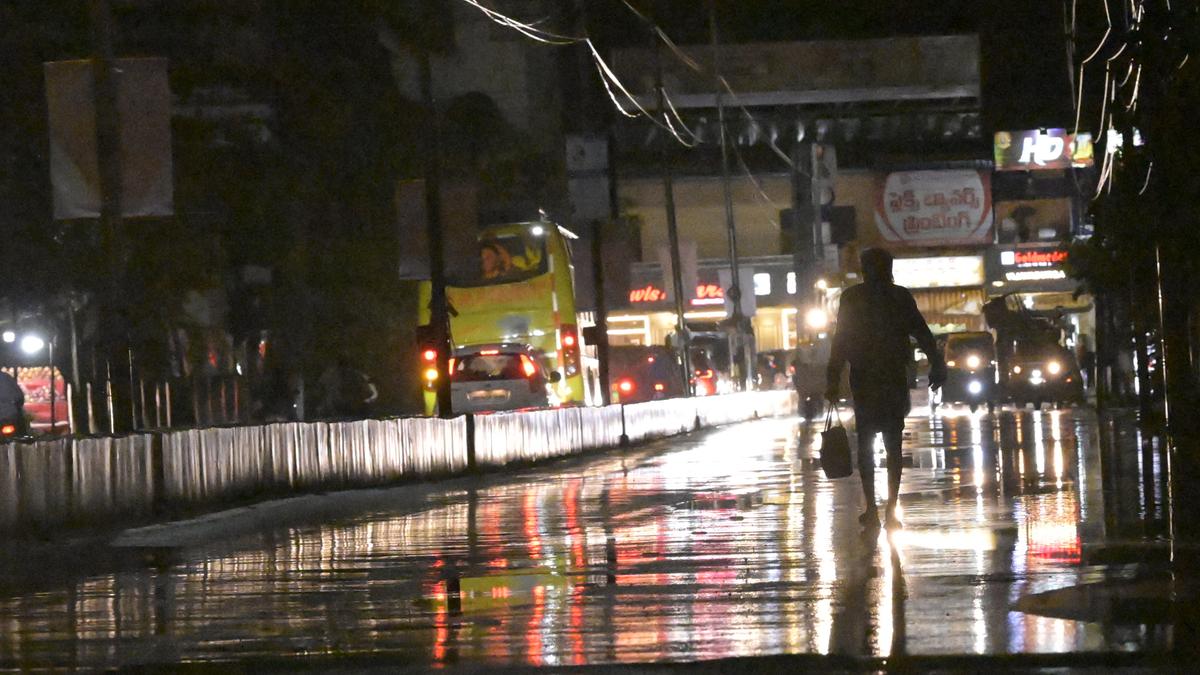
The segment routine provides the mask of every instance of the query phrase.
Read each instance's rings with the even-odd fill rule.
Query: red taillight
[[[520,358],[522,369],[526,377],[533,378],[537,371],[536,364],[526,355],[522,354]]]
[[[16,433],[16,426],[12,424],[6,424],[0,427],[0,434],[7,436],[12,435]]]
[[[699,379],[711,379],[715,376],[713,370],[709,369],[704,371],[696,370],[696,377]]]
[[[634,389],[634,384],[632,380],[628,379],[624,379],[618,382],[618,387],[619,391],[626,394],[631,393]]]
[[[455,366],[456,362],[456,358],[452,357],[448,359],[448,372],[453,373]]]
[[[430,348],[423,351],[422,355],[425,361],[430,362],[436,361],[437,357],[437,350]]]

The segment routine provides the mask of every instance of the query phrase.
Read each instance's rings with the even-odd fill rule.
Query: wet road
[[[812,429],[797,419],[753,421],[642,448],[505,475],[456,482],[406,501],[396,489],[396,508],[379,508],[335,522],[279,528],[229,540],[155,550],[154,563],[79,579],[0,599],[0,666],[86,668],[288,657],[381,655],[397,664],[601,664],[796,653],[860,656],[1158,651],[1172,647],[1170,627],[1061,618],[1022,610],[1034,595],[1129,573],[1128,564],[1087,565],[1083,553],[1118,529],[1110,508],[1122,499],[1141,515],[1135,537],[1155,539],[1154,516],[1163,503],[1162,483],[1153,477],[1105,490],[1095,414],[1088,410],[988,415],[952,410],[909,417],[901,501],[905,530],[867,542],[854,521],[862,506],[857,476],[830,482],[819,473]],[[876,473],[880,494],[886,492],[884,470]]]

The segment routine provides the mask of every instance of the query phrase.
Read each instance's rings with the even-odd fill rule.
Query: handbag
[[[851,475],[853,471],[848,435],[845,428],[842,424],[836,405],[831,403],[827,411],[825,422],[825,428],[821,433],[821,439],[820,460],[822,469],[828,479],[844,478]],[[834,424],[836,414],[836,426]]]

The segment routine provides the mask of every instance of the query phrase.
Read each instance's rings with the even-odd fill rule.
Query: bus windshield
[[[545,238],[528,236],[516,233],[491,233],[479,241],[479,281],[483,283],[516,281],[545,273],[547,267]]]

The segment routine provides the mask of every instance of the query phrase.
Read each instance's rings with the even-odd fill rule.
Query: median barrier
[[[630,443],[692,431],[697,423],[709,426],[796,412],[794,392],[774,391],[596,407],[573,407],[463,416],[451,419],[407,418],[337,422],[292,422],[253,426],[174,430],[117,437],[66,438],[0,445],[0,532],[44,529],[63,524],[103,524],[142,518],[163,507],[205,507],[270,492],[302,492],[318,489],[386,484],[407,477],[432,477],[460,473],[469,468],[469,442],[473,443],[476,467],[498,467],[520,461],[536,461],[619,445],[624,433]]]
[[[623,411],[625,422],[625,432],[630,443],[635,443],[654,438],[684,433],[695,428],[696,412],[696,399],[684,399],[680,398],[652,401],[623,405]]]

